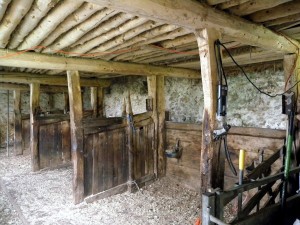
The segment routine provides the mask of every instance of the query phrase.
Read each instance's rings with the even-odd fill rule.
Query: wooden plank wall
[[[45,124],[41,124],[39,127],[39,139],[38,143],[39,155],[40,169],[47,168],[53,168],[70,162],[71,157],[70,134],[70,126],[69,121],[60,121],[60,122]]]
[[[201,138],[201,124],[176,123],[167,121],[166,124],[166,138],[167,148],[172,148],[175,144],[177,139],[180,139],[181,146],[183,147],[183,151],[182,156],[179,160],[171,158],[167,158],[167,175],[175,179],[183,185],[196,191],[200,191],[200,172],[199,174],[200,164]],[[283,140],[285,136],[285,131],[259,128],[250,128],[232,127],[228,136],[228,145],[233,162],[237,169],[238,159],[238,153],[239,149],[243,148],[247,150],[246,161],[246,165],[250,165],[252,161],[258,159],[258,149],[264,149],[266,158],[276,150],[280,148],[283,144]],[[227,161],[225,163],[225,188],[231,186],[237,179],[237,177],[233,176],[228,167]]]

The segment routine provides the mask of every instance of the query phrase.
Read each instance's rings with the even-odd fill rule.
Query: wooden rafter
[[[183,1],[179,0],[170,1],[166,0],[147,0],[135,1],[133,5],[132,0],[87,0],[91,2],[124,11],[147,18],[184,27],[193,31],[205,28],[214,28],[223,35],[225,34],[238,39],[252,45],[271,49],[275,49],[286,52],[297,52],[300,44],[295,40],[288,40],[284,37],[275,33],[268,29],[240,18],[215,9],[204,4],[190,0]]]

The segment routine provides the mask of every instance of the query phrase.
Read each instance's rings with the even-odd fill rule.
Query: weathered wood
[[[158,127],[157,131],[158,135],[157,140],[158,163],[158,176],[164,176],[166,173],[166,167],[165,146],[165,100],[164,77],[160,76],[162,77],[157,77],[157,105],[158,123]]]
[[[62,156],[63,163],[69,162],[71,159],[71,147],[70,130],[70,123],[68,121],[65,121],[61,122],[61,128],[62,146]]]
[[[14,154],[17,155],[21,155],[23,154],[22,137],[22,126],[21,107],[21,94],[20,90],[15,90],[14,93]]]
[[[45,39],[64,19],[82,5],[83,1],[76,1],[68,0],[63,2],[57,7],[55,7],[55,9],[50,11],[43,19],[43,20],[39,22],[39,26],[36,26],[34,30],[28,35],[27,35],[25,39],[18,48],[20,50],[31,48],[31,47],[39,45],[41,41]]]
[[[169,68],[158,66],[144,65],[132,63],[109,62],[99,59],[95,60],[91,59],[74,58],[70,58],[59,56],[49,55],[37,53],[29,52],[24,53],[14,57],[4,57],[10,54],[17,54],[17,51],[5,49],[0,49],[0,54],[1,60],[0,65],[3,66],[20,67],[41,69],[64,70],[78,70],[87,72],[91,72],[100,74],[113,74],[147,76],[167,76],[176,77],[195,78],[199,78],[199,71],[191,70],[187,69]],[[94,85],[88,85],[91,86],[96,86]]]
[[[82,202],[84,198],[84,168],[83,147],[83,143],[84,139],[82,125],[83,112],[82,107],[82,101],[80,83],[80,79],[78,71],[67,71],[68,87],[69,91],[70,111],[70,119],[71,141],[71,147],[73,166],[74,170],[73,179],[73,199],[75,204]]]
[[[18,90],[24,92],[30,91],[29,85],[20,84],[16,84],[0,82],[0,89],[3,90]],[[40,92],[53,93],[60,93],[67,92],[67,88],[65,87],[60,86],[56,86],[40,85]]]
[[[127,138],[128,158],[128,190],[129,192],[133,192],[134,190],[133,181],[135,180],[134,161],[134,152],[135,148],[134,143],[134,139],[133,128],[134,130],[133,123],[133,116],[131,102],[130,97],[130,93],[128,93],[127,102],[126,112],[127,118]]]
[[[133,118],[133,122],[136,123],[137,123],[144,120],[151,118],[152,114],[152,110],[151,112],[147,112],[139,114],[134,115]]]
[[[195,131],[202,131],[202,124],[198,123],[200,124],[190,123],[183,123],[168,121],[165,122],[166,129],[174,130],[178,130]]]
[[[90,197],[85,198],[85,200],[87,203],[91,203],[97,200],[98,200],[112,196],[118,194],[120,194],[126,191],[127,189],[127,184],[122,184],[118,186],[117,186],[105,191],[99,193],[94,195],[88,196]]]
[[[286,131],[284,130],[278,130],[263,128],[244,127],[231,127],[231,128],[229,131],[229,135],[236,135],[249,136],[265,138],[280,139],[286,138],[285,137],[286,135]]]
[[[24,1],[20,0],[15,0],[17,1],[12,1],[12,2],[6,12],[3,19],[0,24],[0,47],[2,48],[6,47],[7,44],[12,33],[15,29],[24,16],[29,10],[33,1],[33,0]],[[16,13],[16,11],[20,11],[23,13]]]
[[[265,0],[251,0],[241,4],[240,4],[234,7],[232,7],[228,10],[232,13],[236,15],[242,16],[246,15],[259,11],[272,8],[284,3],[291,1],[292,0],[271,0],[273,1]]]
[[[196,1],[182,1],[178,0],[170,2],[166,0],[145,0],[133,3],[129,0],[89,0],[89,2],[114,8],[147,18],[148,18],[158,21],[162,21],[166,23],[173,24],[192,30],[196,30],[204,28],[212,28],[218,30],[220,33],[228,35],[235,38],[241,39],[252,45],[272,49],[276,49],[288,52],[297,52],[299,43],[294,40],[287,40],[286,38],[274,33],[268,29],[239,18],[220,11]]]
[[[95,135],[85,135],[84,142],[84,149],[85,155],[84,160],[84,186],[85,196],[88,196],[92,194],[93,176],[93,147],[94,145],[93,140],[93,136]]]
[[[98,119],[92,118],[87,118],[83,119],[83,126],[84,128],[91,127],[100,127],[113,125],[122,124],[123,122],[123,118],[117,117],[113,118],[96,118]]]
[[[41,75],[26,73],[1,72],[0,75],[0,82],[11,82],[18,83],[29,84],[33,82],[46,85],[48,85],[67,86],[67,78],[64,76],[45,75]],[[106,87],[110,86],[111,82],[110,80],[104,79],[98,80],[100,79],[90,79],[84,78],[82,79],[81,80],[81,86],[85,86],[89,87],[93,86],[102,87]]]
[[[205,29],[196,34],[197,39],[199,47],[201,67],[202,80],[204,99],[203,127],[202,134],[202,138],[201,157],[200,162],[201,184],[201,193],[207,192],[209,188],[223,188],[223,177],[224,175],[220,178],[219,165],[221,169],[223,167],[220,165],[225,163],[223,160],[219,161],[217,144],[213,140],[213,131],[216,125],[216,109],[217,95],[216,97],[217,89],[217,69],[215,52],[214,43],[217,38],[217,35],[215,31],[207,29]]]
[[[300,7],[298,2],[296,1],[292,1],[284,4],[279,5],[270,9],[261,10],[261,11],[252,14],[248,17],[253,21],[258,22],[262,22],[279,18],[279,17],[283,17],[295,14],[300,12]]]
[[[158,176],[158,159],[157,150],[158,126],[158,122],[157,103],[157,77],[153,76],[148,76],[147,79],[148,91],[148,95],[150,99],[152,99],[152,117],[154,124],[153,131],[153,135],[151,151],[153,154],[154,173]]]
[[[40,169],[39,160],[38,137],[38,133],[39,125],[37,119],[36,121],[36,117],[40,109],[39,106],[39,101],[40,93],[39,91],[40,85],[36,83],[32,83],[31,85],[30,83],[30,147],[31,155],[32,169],[34,172],[39,170]]]

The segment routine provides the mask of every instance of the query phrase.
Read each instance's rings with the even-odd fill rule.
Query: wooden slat
[[[52,140],[51,133],[49,133],[49,128],[46,126],[40,126],[39,129],[39,154],[40,164],[40,168],[46,168],[50,166],[50,154],[51,147],[48,145],[52,144]]]
[[[70,131],[70,127],[69,122],[65,121],[64,121],[62,122],[61,123],[61,127],[62,145],[62,160],[65,162],[67,162],[71,160],[71,146]]]
[[[112,147],[113,154],[113,186],[115,186],[119,185],[118,180],[118,172],[119,172],[118,168],[119,168],[121,164],[120,160],[120,156],[119,151],[120,153],[119,146],[119,130],[116,130],[112,132],[112,136],[113,148]]]
[[[107,168],[107,188],[109,189],[113,187],[113,181],[114,163],[114,159],[113,142],[113,131],[109,131],[111,132],[108,132],[107,141],[107,152],[108,156],[107,161],[108,159]]]
[[[300,12],[300,6],[298,2],[296,1],[293,1],[282,4],[272,8],[263,10],[252,14],[249,17],[252,21],[257,22],[263,22],[275,19],[282,17],[289,16]]]
[[[166,121],[165,123],[166,129],[175,130],[179,130],[196,131],[201,131],[202,129],[202,124],[198,123],[200,124],[190,123],[181,123],[169,121]]]
[[[93,135],[86,135],[84,139],[84,145],[85,151],[84,149],[85,154],[84,163],[84,175],[85,179],[84,180],[84,184],[85,196],[88,196],[92,194],[93,178],[93,152],[94,150]]]

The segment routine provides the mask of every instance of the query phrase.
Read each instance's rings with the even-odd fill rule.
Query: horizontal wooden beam
[[[199,71],[186,69],[165,67],[131,63],[110,62],[98,59],[67,58],[67,57],[43,54],[42,53],[26,52],[22,54],[16,54],[19,52],[15,51],[6,49],[0,49],[0,66],[16,67],[31,68],[53,70],[76,70],[86,72],[105,74],[137,75],[144,76],[154,75],[155,76],[169,76],[174,77],[197,78],[201,77]],[[7,57],[11,55],[14,57]]]
[[[134,5],[131,0],[89,0],[87,1],[113,8],[139,16],[154,20],[176,25],[189,29],[192,31],[205,28],[211,28],[215,29],[223,35],[228,35],[243,41],[248,44],[262,47],[270,49],[276,49],[281,51],[293,53],[298,51],[300,43],[295,40],[288,39],[283,36],[279,35],[264,27],[238,17],[226,13],[199,2],[191,0],[181,1],[183,0],[146,0],[134,1]]]
[[[29,85],[23,84],[18,84],[8,83],[0,82],[0,90],[17,90],[27,92],[27,91],[30,92]],[[51,86],[41,85],[40,90],[41,92],[52,93],[63,93],[63,92],[67,93],[68,91],[69,90],[65,87],[59,86]]]
[[[26,73],[0,72],[0,82],[18,83],[25,84],[37,83],[46,85],[67,86],[67,77],[65,76],[43,75]],[[111,82],[110,80],[106,79],[93,79],[81,78],[81,86],[94,87],[106,87],[110,86]]]

